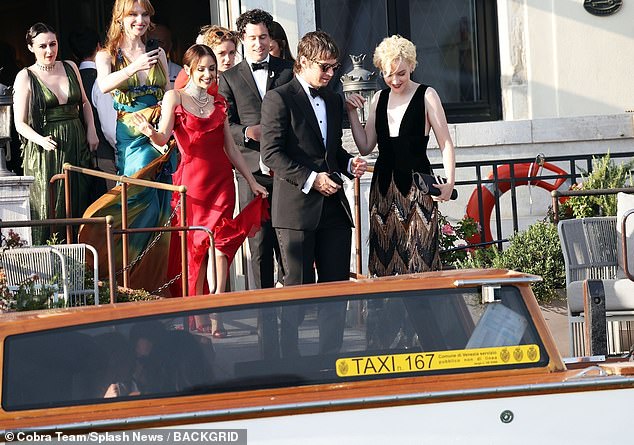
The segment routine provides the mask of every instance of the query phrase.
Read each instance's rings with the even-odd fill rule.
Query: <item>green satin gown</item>
[[[31,82],[31,123],[34,129],[44,136],[52,136],[57,143],[57,149],[48,151],[31,141],[23,141],[22,145],[24,174],[35,178],[30,190],[31,219],[36,220],[52,217],[49,201],[49,182],[52,176],[62,172],[62,165],[67,162],[73,165],[91,168],[91,156],[86,139],[86,130],[80,118],[80,112],[82,101],[80,85],[77,77],[72,67],[64,62],[64,66],[69,82],[68,103],[60,105],[56,96],[31,70],[27,70]],[[71,179],[71,208],[73,217],[81,217],[89,204],[87,191],[89,186],[89,179],[82,175],[72,174]],[[63,181],[58,181],[54,187],[54,212],[57,219],[66,217]],[[32,230],[32,245],[43,245],[50,237],[49,228],[35,226]],[[57,228],[61,238],[65,238],[64,228]]]

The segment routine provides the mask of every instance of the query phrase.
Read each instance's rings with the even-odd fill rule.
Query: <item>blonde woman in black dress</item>
[[[354,139],[361,155],[366,155],[373,151],[378,142],[379,155],[375,165],[370,194],[369,262],[368,267],[371,275],[383,276],[440,269],[437,209],[437,202],[449,201],[454,185],[455,161],[454,146],[449,134],[445,113],[437,92],[431,87],[413,82],[411,75],[417,65],[415,45],[401,36],[391,36],[383,40],[375,50],[374,64],[381,71],[388,88],[376,93],[371,102],[371,109],[365,128],[360,124],[356,110],[363,106],[364,99],[359,95],[352,95],[345,101]],[[433,130],[441,151],[447,183],[438,185],[442,195],[435,197],[423,193],[413,185],[412,172],[432,173],[426,152],[430,130]]]

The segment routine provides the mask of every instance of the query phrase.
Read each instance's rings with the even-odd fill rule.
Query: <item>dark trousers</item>
[[[318,282],[349,281],[350,265],[351,233],[350,222],[338,196],[325,198],[319,225],[315,230],[299,230],[276,228],[285,273],[284,278],[284,286],[314,283],[316,269]],[[345,320],[346,302],[318,304],[319,354],[335,353],[341,348]],[[298,329],[304,318],[305,307],[297,305],[281,308],[281,349],[283,357],[299,356]]]
[[[253,279],[249,284],[249,289],[273,288],[275,284],[274,275],[274,255],[280,261],[279,245],[270,220],[263,224],[259,232],[253,237],[249,239],[249,246]],[[279,337],[276,309],[261,309],[258,322],[258,330],[260,347],[263,358],[279,357]],[[240,209],[244,208],[254,197],[252,192],[246,180],[241,174],[237,173],[239,201]],[[254,173],[257,182],[266,188],[269,193],[269,204],[271,204],[273,197],[272,193],[273,181],[271,176]]]

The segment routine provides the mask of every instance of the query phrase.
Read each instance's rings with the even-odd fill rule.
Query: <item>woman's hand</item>
[[[38,144],[39,145],[45,150],[50,151],[57,149],[57,143],[52,136],[48,135],[50,136],[44,136]]]
[[[130,77],[139,71],[148,70],[159,61],[159,56],[160,48],[146,53],[144,53],[138,57],[131,63],[122,69],[130,76]]]
[[[450,200],[452,192],[454,188],[454,184],[444,183],[435,183],[436,187],[442,192],[439,196],[432,196],[432,200],[439,202],[445,202]]]
[[[140,113],[133,113],[130,119],[130,121],[135,127],[138,131],[148,137],[151,137],[155,131],[153,127],[144,115]]]
[[[254,180],[250,185],[250,187],[254,195],[260,195],[264,198],[268,198],[268,192],[265,187],[261,185]]]
[[[357,109],[363,108],[364,104],[365,104],[365,100],[361,95],[357,93],[354,93],[349,95],[346,99],[346,108],[349,113],[356,110]]]
[[[91,129],[89,128],[86,135],[89,148],[91,152],[95,152],[97,149],[99,144],[99,140],[95,129],[93,128]]]

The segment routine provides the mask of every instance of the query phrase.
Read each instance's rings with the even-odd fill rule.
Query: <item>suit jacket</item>
[[[327,147],[324,146],[317,119],[307,95],[297,79],[293,78],[289,83],[266,94],[262,106],[262,132],[261,149],[264,163],[274,171],[273,199],[271,211],[273,227],[300,230],[315,230],[319,223],[325,197],[312,188],[307,195],[302,189],[311,172],[337,172],[352,177],[347,171],[348,162],[351,157],[342,147],[343,100],[339,95],[328,89],[324,89],[324,97],[327,113]],[[348,201],[342,188],[337,195],[349,218],[352,227],[353,222]]]
[[[104,159],[114,159],[115,157],[114,153],[115,149],[110,145],[103,133],[98,112],[91,100],[92,89],[97,77],[97,70],[93,68],[84,68],[79,70],[83,87],[92,108],[94,122],[99,143],[98,147],[96,151],[96,157]],[[83,117],[83,113],[79,114]]]
[[[259,171],[260,151],[260,142],[252,140],[245,144],[244,131],[249,126],[260,124],[262,99],[246,59],[220,75],[219,84],[219,93],[227,100],[228,106],[227,111],[232,135],[236,144],[243,155],[251,171],[255,172]],[[290,81],[293,77],[293,63],[289,61],[270,56],[269,61],[269,76],[267,80],[267,92]]]

